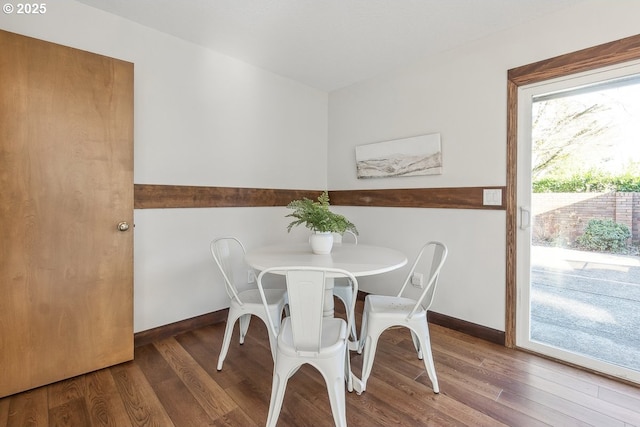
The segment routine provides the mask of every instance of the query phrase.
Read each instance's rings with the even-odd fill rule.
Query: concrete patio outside
[[[531,267],[531,339],[536,341],[584,355],[640,372],[640,257],[587,252],[553,247],[532,246]]]

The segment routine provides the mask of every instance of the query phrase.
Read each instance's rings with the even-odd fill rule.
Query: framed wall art
[[[356,159],[357,179],[410,176],[442,174],[442,157],[440,133],[429,134],[382,142],[356,146]]]

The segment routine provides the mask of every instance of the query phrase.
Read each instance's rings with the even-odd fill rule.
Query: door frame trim
[[[508,70],[507,77],[507,145],[506,220],[506,294],[505,327],[505,346],[515,348],[516,320],[517,276],[516,264],[517,200],[517,155],[518,87],[543,81],[640,59],[640,34],[625,38]]]

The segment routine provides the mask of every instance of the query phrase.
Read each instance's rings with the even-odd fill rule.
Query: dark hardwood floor
[[[347,418],[350,426],[544,426],[573,426],[640,427],[640,388],[621,383],[522,352],[509,349],[432,324],[432,345],[441,394],[434,394],[422,362],[415,357],[409,333],[404,329],[389,330],[382,335],[373,370],[365,394],[347,393]],[[259,320],[253,319],[245,345],[239,346],[236,334],[222,372],[215,371],[225,324],[212,325],[136,348],[134,361],[15,395],[0,399],[0,426],[263,426],[266,420],[270,395],[272,367],[265,327]],[[321,376],[312,367],[304,366],[289,381],[279,422],[280,426],[333,426],[326,389]],[[355,374],[360,373],[361,356],[352,352],[352,364]]]

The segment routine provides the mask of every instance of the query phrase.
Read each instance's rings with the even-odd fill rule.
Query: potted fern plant
[[[358,235],[357,227],[342,215],[333,212],[329,209],[330,203],[328,192],[324,191],[316,201],[305,198],[294,200],[286,206],[294,211],[285,216],[295,218],[287,227],[289,233],[293,227],[300,225],[304,225],[313,232],[310,238],[311,247],[313,252],[317,254],[326,254],[330,253],[333,245],[333,233],[337,233],[341,234],[348,230]]]

